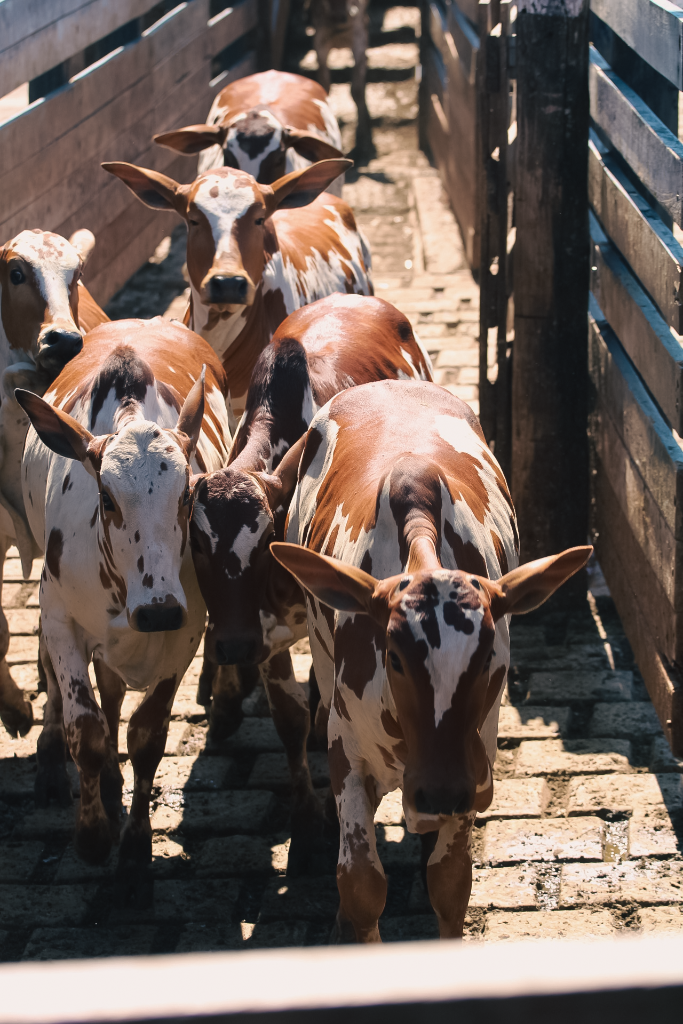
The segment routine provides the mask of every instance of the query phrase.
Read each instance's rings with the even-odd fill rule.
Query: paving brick
[[[388,942],[439,939],[439,930],[436,916],[433,912],[431,915],[416,915],[387,918],[383,916],[380,920],[380,933],[383,941]]]
[[[152,873],[155,878],[167,878],[174,875],[188,863],[189,859],[182,844],[175,838],[165,835],[153,835],[152,852],[153,857],[152,864]]]
[[[165,756],[175,756],[182,755],[183,751],[183,746],[190,734],[192,725],[184,721],[172,721],[170,723],[164,752]],[[120,724],[118,740],[120,753],[127,754],[127,740],[128,722],[123,720]]]
[[[382,798],[374,817],[375,824],[394,825],[400,825],[404,820],[402,797],[402,791],[398,789],[387,794]]]
[[[655,811],[649,812],[635,811],[629,822],[629,856],[634,859],[641,857],[677,855],[683,852],[683,842],[672,825],[669,815],[665,810]]]
[[[577,909],[569,911],[539,911],[528,913],[513,913],[495,912],[486,914],[486,928],[485,937],[487,941],[511,941],[561,939],[583,939],[601,936],[611,936],[617,932],[611,914],[604,910]]]
[[[391,872],[393,868],[414,867],[420,865],[421,851],[421,843],[419,835],[410,833],[401,825],[378,825],[376,829],[378,853],[382,864],[386,871]]]
[[[588,727],[589,735],[603,737],[610,736],[621,737],[629,739],[643,739],[661,735],[661,727],[654,708],[650,703],[638,702],[630,704],[615,704],[601,703],[596,705]]]
[[[66,849],[59,864],[55,877],[56,883],[73,883],[99,880],[113,877],[115,872],[118,860],[118,847],[114,848],[107,859],[103,864],[90,864],[80,858],[76,853],[74,847],[71,843]]]
[[[290,947],[305,946],[308,927],[307,921],[289,920],[290,921],[257,922],[251,936],[246,944],[246,948],[256,949],[275,948],[285,946]]]
[[[0,759],[25,758],[35,756],[37,741],[42,729],[42,725],[34,725],[25,736],[14,739],[0,726]]]
[[[604,740],[534,740],[524,741],[520,744],[514,764],[514,774],[518,776],[549,775],[582,775],[615,772],[631,772],[631,744],[629,740],[610,739]]]
[[[263,897],[259,921],[266,922],[296,918],[308,921],[329,921],[331,928],[337,912],[339,899],[335,876],[316,876],[304,878],[286,879],[272,879],[268,884]]]
[[[628,812],[638,809],[643,811],[659,807],[663,809],[665,804],[669,810],[681,808],[683,793],[681,778],[676,774],[650,775],[622,775],[617,774],[574,778],[570,781],[567,800],[568,815],[606,813],[611,811]]]
[[[202,756],[197,757],[185,756],[163,757],[155,774],[154,785],[155,790],[182,790],[189,793],[225,789],[234,771],[234,762],[231,758]],[[134,777],[132,765],[127,761],[122,767],[125,789],[132,793]]]
[[[33,931],[22,956],[22,961],[41,961],[80,958],[144,955],[150,954],[157,930],[154,926],[133,926],[122,928],[40,928]]]
[[[508,779],[495,782],[492,802],[489,808],[478,815],[479,819],[540,817],[543,813],[550,799],[550,792],[546,781],[542,778],[531,778],[529,779]]]
[[[559,704],[570,704],[587,701],[616,702],[632,701],[633,673],[629,671],[581,672],[554,671],[554,672],[532,672],[529,678],[527,701],[532,705]]]
[[[187,881],[163,880],[154,882],[154,920],[158,922],[194,921],[229,922],[239,894],[240,882],[235,880],[223,880],[217,881],[203,879],[199,881]]]
[[[179,831],[186,835],[199,834],[225,835],[232,834],[252,834],[264,828],[276,801],[271,792],[253,791],[231,791],[207,794],[203,793],[192,794],[188,799],[173,806],[159,804],[152,817],[152,828],[156,831]]]
[[[261,789],[272,789],[276,791],[289,790],[291,786],[291,778],[285,753],[263,753],[258,755],[247,784],[248,788]],[[308,759],[313,785],[319,787],[329,785],[329,770],[326,752],[308,752]]]
[[[546,708],[526,706],[508,706],[500,708],[498,738],[502,739],[517,740],[555,738],[566,734],[570,723],[571,711],[568,707],[560,707]]]
[[[683,874],[680,863],[664,861],[644,861],[636,863],[589,865],[572,864],[562,866],[560,908],[594,904],[642,902],[649,904],[683,902]]]
[[[197,682],[203,660],[195,658],[181,684],[174,700],[172,714],[173,720],[182,720],[194,722],[199,722],[207,719],[207,709],[196,702]],[[191,672],[196,661],[198,663],[196,672]]]
[[[670,772],[683,773],[683,759],[678,758],[673,755],[667,741],[663,736],[658,736],[654,738],[650,752],[650,758],[649,767],[650,771],[655,773]]]
[[[11,666],[15,664],[26,662],[33,662],[37,661],[38,655],[38,646],[39,642],[37,636],[17,636],[15,635],[10,637],[9,649],[6,656],[7,664]]]
[[[678,933],[683,931],[683,906],[660,906],[658,907],[643,907],[639,909],[640,930],[647,933],[666,933],[673,932]]]
[[[243,874],[262,873],[271,873],[273,856],[270,842],[262,837],[239,835],[229,837],[213,838],[206,841],[196,862],[196,877],[217,878]]]
[[[20,558],[18,557],[6,557],[4,564],[3,579],[7,581],[24,581]],[[35,559],[32,564],[31,570],[29,576],[29,581],[39,582],[43,564],[42,559]]]
[[[40,615],[39,609],[32,609],[19,608],[15,609],[8,609],[5,614],[9,625],[10,633],[14,635],[23,635],[34,636],[38,634]]]
[[[68,808],[63,808],[52,805],[46,808],[36,809],[25,816],[13,830],[12,838],[16,840],[25,839],[41,839],[66,842],[72,838],[75,827],[78,811],[78,801],[74,801],[73,805]]]
[[[272,719],[258,718],[246,718],[237,732],[226,741],[225,748],[229,753],[259,753],[283,750],[283,745],[277,733]]]
[[[76,926],[82,924],[98,887],[94,884],[57,886],[39,885],[18,885],[0,884],[0,903],[3,925],[10,928],[28,929],[43,926]]]
[[[16,665],[12,667],[10,674],[20,688],[27,691],[36,691],[38,687],[38,670],[37,663],[25,663],[27,664]],[[4,603],[4,595],[3,597],[3,605]]]
[[[44,847],[44,843],[40,841],[19,842],[7,841],[0,844],[0,879],[5,883],[26,882],[40,862]],[[0,907],[0,920],[2,917],[2,911]]]
[[[470,909],[476,908],[527,909],[536,909],[536,899],[535,871],[533,867],[522,866],[518,867],[478,868],[473,869],[472,892],[469,905]]]
[[[603,827],[600,819],[591,816],[572,819],[548,818],[537,822],[519,821],[491,821],[486,825],[484,850],[486,860],[494,866],[519,862],[568,860],[603,861],[602,835]]]
[[[195,922],[184,925],[175,952],[180,953],[205,952],[242,949],[246,946],[239,924],[235,923],[217,925]]]

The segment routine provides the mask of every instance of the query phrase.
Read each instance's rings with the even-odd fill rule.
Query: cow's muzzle
[[[262,650],[262,637],[250,638],[245,636],[233,639],[215,641],[215,661],[220,665],[239,665],[244,666],[258,664]]]
[[[40,339],[40,347],[37,358],[37,363],[43,369],[55,373],[59,373],[69,361],[81,351],[83,346],[83,338],[80,332],[57,328],[46,332]]]
[[[187,623],[187,612],[174,597],[170,596],[162,603],[139,605],[129,616],[129,623],[132,629],[142,633],[173,631],[181,628]]]
[[[445,786],[441,787],[419,787],[415,790],[414,797],[415,808],[417,812],[423,814],[447,816],[469,813],[473,807],[475,792],[473,787],[469,786],[458,787]]]
[[[249,281],[245,276],[237,275],[214,275],[209,279],[207,288],[209,303],[219,305],[247,305],[249,294]]]

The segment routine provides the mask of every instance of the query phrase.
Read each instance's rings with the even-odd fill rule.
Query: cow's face
[[[180,629],[187,621],[187,602],[180,580],[181,564],[186,545],[190,511],[190,459],[197,443],[203,420],[205,371],[192,387],[180,412],[176,430],[165,429],[153,422],[135,420],[124,425],[116,434],[95,437],[75,419],[30,392],[17,390],[16,396],[44,444],[58,455],[79,461],[97,481],[99,492],[99,514],[100,584],[112,593],[113,604],[135,632],[156,632]]]
[[[404,777],[404,802],[419,816],[444,816],[485,810],[493,796],[491,769],[479,732],[502,686],[504,674],[489,685],[489,666],[494,644],[496,622],[506,614],[529,612],[540,605],[568,578],[585,564],[593,548],[583,546],[519,567],[495,582],[476,575],[440,569],[406,574],[379,581],[357,568],[293,544],[273,543],[270,551],[318,600],[340,611],[369,615],[385,632],[386,674],[398,715],[398,724],[407,748]]]
[[[271,563],[268,547],[273,537],[273,518],[262,486],[256,476],[236,469],[229,468],[200,477],[195,485],[190,534],[192,555],[199,585],[207,606],[209,621],[205,638],[205,648],[209,658],[219,664],[252,664],[261,662],[270,652],[269,638],[263,627],[262,605]]]
[[[0,248],[0,277],[2,326],[10,348],[25,353],[26,360],[34,363],[52,381],[68,361],[82,349],[83,339],[78,324],[78,282],[84,265],[80,253],[67,239],[47,231],[25,230]]]
[[[271,186],[259,184],[250,174],[225,167],[202,173],[192,185],[182,186],[163,175],[125,163],[102,164],[105,169],[121,178],[144,203],[152,208],[174,210],[184,218],[188,226],[187,265],[194,296],[199,304],[209,308],[217,315],[238,313],[254,302],[265,264],[267,223],[274,211],[308,205],[341,173],[352,164],[346,160],[325,160],[279,179]]]

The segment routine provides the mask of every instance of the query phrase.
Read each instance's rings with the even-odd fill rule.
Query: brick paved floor
[[[180,689],[153,796],[154,858],[149,880],[131,904],[115,881],[114,860],[95,870],[76,859],[71,841],[75,810],[35,810],[32,798],[36,742],[45,697],[37,693],[38,562],[29,582],[23,583],[17,557],[7,558],[4,597],[12,634],[9,658],[13,674],[32,699],[37,724],[24,740],[0,733],[0,959],[11,960],[318,944],[327,942],[337,905],[333,864],[305,878],[287,879],[288,793],[285,759],[260,688],[245,703],[245,723],[217,754],[204,751],[208,723],[194,698],[200,661],[197,656]],[[599,570],[593,570],[587,603],[568,616],[557,602],[514,622],[510,684],[501,716],[494,802],[474,828],[474,884],[466,928],[467,940],[607,935],[624,930],[683,930],[683,764],[670,755]],[[346,191],[373,248],[376,291],[405,310],[433,357],[439,382],[476,406],[477,289],[464,264],[462,250],[435,172],[417,148],[415,82],[372,83],[369,91],[378,155],[370,166],[352,174]],[[376,818],[379,849],[389,880],[388,903],[380,928],[385,940],[435,938],[436,924],[419,877],[419,840],[405,832],[400,802],[394,793],[383,801]],[[151,315],[182,306],[183,235],[177,232],[110,306],[111,315]],[[348,144],[352,127],[348,86],[335,85],[332,93]],[[325,754],[311,754],[314,782],[323,793],[328,781]],[[298,678],[306,680],[311,659],[305,642],[294,650]],[[129,803],[132,781],[130,765],[124,762],[125,800]],[[131,693],[123,703],[126,720],[139,698]]]

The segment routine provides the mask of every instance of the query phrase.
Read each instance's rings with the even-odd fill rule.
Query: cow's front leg
[[[11,676],[6,660],[10,639],[8,622],[0,603],[0,720],[10,735],[14,737],[26,735],[33,724],[33,710],[30,702],[26,700],[22,691]],[[5,555],[11,539],[0,533],[0,602],[1,600]]]
[[[251,694],[260,677],[258,666],[217,665],[213,681],[213,696],[211,705],[209,733],[207,739],[207,748],[218,749],[225,740],[236,732],[245,717],[242,708],[242,701]]]
[[[472,882],[471,833],[475,817],[473,813],[445,819],[439,830],[435,845],[427,864],[427,884],[431,903],[437,915],[441,938],[462,938],[464,921],[470,897]]]
[[[178,684],[176,674],[151,685],[143,700],[131,717],[127,733],[129,754],[134,772],[134,788],[130,814],[122,835],[118,867],[122,870],[141,868],[150,863],[152,858],[152,835],[149,812],[154,776],[164,752],[173,703]]]
[[[39,658],[45,675],[47,698],[43,714],[43,727],[37,741],[37,768],[34,786],[34,796],[37,807],[47,807],[51,798],[55,798],[62,806],[69,806],[72,801],[72,792],[66,765],[67,759],[67,744],[64,726],[62,695],[52,665],[43,634],[41,632],[39,648]]]
[[[315,846],[322,836],[323,820],[322,809],[313,789],[306,748],[306,743],[310,728],[310,715],[304,687],[296,680],[289,650],[274,655],[260,667],[275,727],[286,751],[292,788],[291,837],[287,873],[293,876],[303,873],[307,867]]]
[[[109,734],[109,743],[107,757],[102,769],[100,780],[100,791],[103,804],[108,815],[117,830],[120,822],[122,803],[123,777],[120,769],[118,749],[118,735],[121,707],[126,691],[126,685],[122,678],[100,659],[95,659],[94,664],[102,708],[108,724]]]
[[[329,752],[332,787],[336,797],[340,828],[340,842],[337,875],[340,904],[330,942],[342,943],[355,942],[381,942],[378,923],[386,902],[387,882],[377,851],[374,818],[377,802],[375,792],[374,781],[361,771],[360,766],[352,767],[344,749],[343,739],[339,736],[330,742]]]
[[[365,4],[360,4],[358,13],[354,17],[352,23],[352,48],[354,59],[354,66],[352,74],[351,90],[352,96],[357,108],[358,116],[356,135],[356,151],[359,155],[368,156],[373,155],[371,120],[366,98],[367,60],[366,52],[368,44],[368,31]]]
[[[332,47],[332,34],[323,26],[316,26],[314,38],[314,46],[318,60],[318,69],[317,78],[322,87],[329,93],[331,85],[331,75],[328,66],[328,61],[329,53]]]

